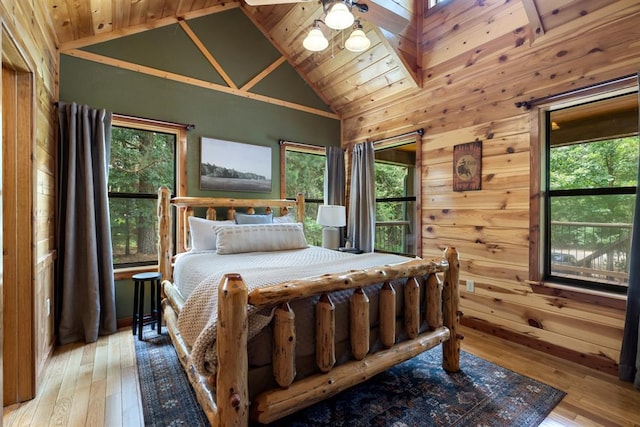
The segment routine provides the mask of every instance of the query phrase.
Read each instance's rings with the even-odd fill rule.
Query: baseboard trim
[[[536,339],[532,337],[510,330],[501,327],[481,319],[463,316],[461,320],[461,324],[467,327],[514,342],[551,355],[616,376],[618,376],[618,364],[614,361],[608,358],[594,355],[585,354],[563,347]]]
[[[124,318],[118,318],[117,321],[117,328],[120,329],[127,327],[131,328],[133,324],[133,318],[131,317],[128,317]]]

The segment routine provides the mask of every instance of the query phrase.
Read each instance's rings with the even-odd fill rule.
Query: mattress
[[[183,254],[177,259],[174,271],[174,282],[186,300],[178,319],[178,328],[187,345],[191,346],[191,356],[197,369],[204,373],[215,373],[216,368],[215,343],[217,314],[217,287],[226,272],[240,274],[250,290],[290,280],[306,278],[328,273],[335,273],[409,261],[409,258],[391,254],[370,253],[352,254],[311,246],[307,248],[275,252],[256,252],[222,255],[214,251],[196,251]],[[314,345],[313,322],[313,301],[297,301],[292,306],[296,315],[296,325],[298,332],[297,355],[301,357],[312,354]],[[269,323],[273,314],[273,308],[259,309],[249,305],[249,332],[250,346],[262,340],[268,340],[269,332],[257,336]],[[343,318],[347,321],[348,300],[351,291],[344,291],[332,296],[336,305],[336,324]],[[270,363],[270,352],[253,351],[249,362],[256,367]],[[338,327],[336,342],[347,337],[341,337]]]

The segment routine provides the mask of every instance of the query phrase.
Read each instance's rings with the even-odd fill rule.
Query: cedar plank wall
[[[530,178],[530,138],[536,135],[531,113],[515,107],[515,102],[549,95],[636,73],[640,68],[640,7],[637,1],[602,1],[536,0],[546,31],[534,40],[523,2],[532,0],[455,0],[438,6],[424,15],[421,51],[423,88],[401,99],[376,103],[375,98],[343,118],[343,144],[347,145],[369,139],[375,140],[424,127],[425,131],[422,144],[422,256],[437,256],[446,245],[455,245],[461,254],[461,291],[463,323],[614,373],[617,369],[624,317],[623,303],[611,308],[588,299],[541,295],[525,282],[529,277],[529,218]],[[483,140],[482,191],[452,192],[452,153],[454,144]],[[467,293],[464,286],[465,279],[475,279],[475,293]]]
[[[34,136],[36,140],[34,158],[36,194],[33,223],[36,237],[32,244],[34,252],[33,307],[35,366],[36,383],[39,384],[45,363],[54,344],[53,315],[53,296],[55,245],[55,220],[56,200],[55,196],[56,142],[55,134],[57,127],[54,104],[58,96],[59,53],[52,25],[43,1],[39,0],[0,0],[0,11],[3,24],[14,39],[26,60],[35,71],[34,78],[35,87]],[[51,315],[47,317],[45,304],[48,297],[51,301]],[[13,349],[3,348],[5,355]],[[28,307],[19,309],[28,314]],[[11,224],[5,224],[5,228],[11,228]],[[5,285],[9,277],[4,277]]]

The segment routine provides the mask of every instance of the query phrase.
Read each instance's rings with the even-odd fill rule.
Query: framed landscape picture
[[[260,146],[205,137],[201,137],[200,164],[200,189],[206,190],[242,191],[261,192],[272,192],[272,166],[271,147]]]
[[[453,157],[453,191],[460,191],[480,190],[481,186],[482,146],[482,141],[476,141],[468,143],[460,144],[454,146]]]

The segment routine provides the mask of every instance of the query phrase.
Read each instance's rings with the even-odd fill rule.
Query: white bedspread
[[[219,255],[214,251],[207,251],[187,253],[179,257],[174,272],[174,281],[187,300],[178,318],[178,327],[184,340],[191,348],[191,357],[198,370],[204,373],[215,373],[216,358],[215,349],[218,285],[225,273],[239,273],[250,290],[296,279],[305,278],[328,273],[338,273],[350,270],[406,262],[410,258],[389,254],[371,253],[355,255],[312,246],[304,249],[276,252],[257,252],[229,255]],[[264,309],[260,311],[249,305],[249,340],[271,321],[273,309]]]

